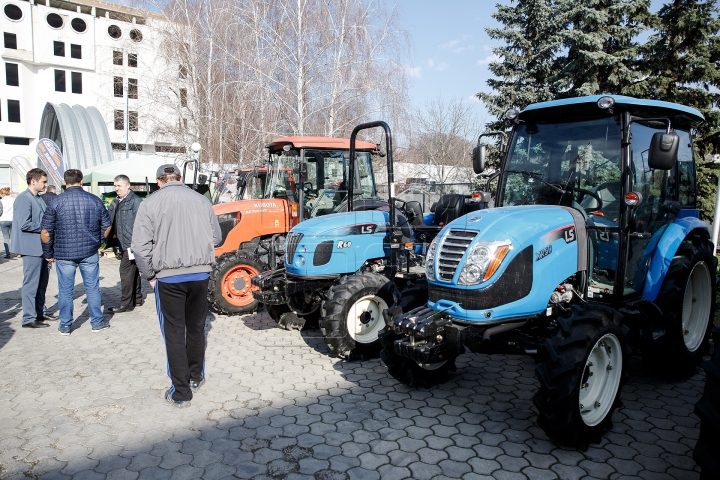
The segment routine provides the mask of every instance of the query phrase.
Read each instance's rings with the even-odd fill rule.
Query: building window
[[[82,52],[81,45],[79,45],[71,44],[71,58],[78,59],[82,59]]]
[[[128,67],[137,67],[137,54],[128,54],[128,62],[127,60]]]
[[[11,137],[5,136],[4,138],[4,142],[5,144],[16,145],[30,145],[30,139],[28,138],[16,137]]]
[[[129,111],[128,119],[129,121],[129,130],[132,131],[138,131],[139,126],[138,123],[138,112],[136,111]]]
[[[112,38],[116,40],[122,37],[122,30],[116,25],[110,25],[108,28],[108,35]]]
[[[182,64],[179,68],[179,78],[182,79],[186,79],[187,77],[187,68],[184,66]]]
[[[53,42],[54,50],[54,55],[64,57],[65,55],[65,43],[63,42],[55,41]]]
[[[8,100],[8,121],[14,123],[21,123],[20,112],[20,102],[17,100]]]
[[[20,21],[23,17],[23,13],[21,9],[17,5],[11,4],[7,4],[4,8],[4,12],[8,19],[15,21]]]
[[[10,63],[5,63],[6,71],[6,84],[9,86],[19,86],[19,68],[18,64]]]
[[[55,70],[55,91],[62,92],[66,92],[66,76],[64,70]]]
[[[74,18],[71,22],[71,26],[76,32],[81,33],[85,32],[87,28],[86,22],[83,20],[79,18]]]
[[[186,148],[181,146],[158,145],[155,146],[155,151],[159,153],[186,153]]]
[[[114,97],[123,97],[123,78],[121,77],[114,77]]]
[[[4,47],[8,49],[17,49],[17,38],[16,34],[5,32],[4,33]]]
[[[180,89],[180,102],[182,107],[187,107],[187,89]]]
[[[122,110],[115,110],[114,113],[114,129],[117,130],[124,130],[124,111]]]
[[[113,64],[116,65],[122,66],[123,64],[123,52],[121,51],[113,51]]]
[[[120,151],[125,151],[126,149],[126,144],[124,143],[112,143],[111,146],[113,150]],[[141,144],[134,144],[130,143],[129,146],[129,151],[133,151],[140,152],[143,150]]]
[[[138,80],[136,79],[128,78],[128,97],[131,99],[137,99],[138,97]]]
[[[63,18],[59,15],[55,13],[51,13],[47,15],[46,20],[48,24],[51,28],[58,29],[62,28],[64,24],[64,22]]]
[[[82,74],[79,72],[71,72],[71,89],[72,93],[77,94],[82,94]]]
[[[141,32],[136,29],[131,30],[129,37],[130,35],[131,40],[137,43],[141,42],[143,40],[143,36]]]

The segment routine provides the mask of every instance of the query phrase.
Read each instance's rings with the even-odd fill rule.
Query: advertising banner
[[[24,156],[19,155],[11,158],[10,163],[11,168],[18,174],[23,181],[26,179],[27,172],[34,167],[29,159]]]
[[[65,170],[63,158],[59,148],[52,140],[45,138],[39,140],[36,150],[43,164],[48,170],[48,172],[58,187],[62,185],[62,181]]]

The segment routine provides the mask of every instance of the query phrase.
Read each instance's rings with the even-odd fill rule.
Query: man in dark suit
[[[53,198],[57,197],[56,188],[54,185],[50,185],[46,187],[46,192],[40,195],[44,202],[45,202],[47,206]]]
[[[39,194],[45,190],[47,183],[47,175],[42,169],[34,168],[29,171],[26,176],[28,189],[19,194],[14,203],[13,220],[10,247],[11,252],[22,256],[23,268],[22,301],[23,308],[22,328],[44,328],[50,325],[43,322],[44,314],[45,295],[49,277],[49,264],[43,256],[41,241],[41,221],[47,206]]]

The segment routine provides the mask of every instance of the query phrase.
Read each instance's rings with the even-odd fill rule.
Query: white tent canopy
[[[155,183],[157,170],[161,165],[173,163],[170,159],[156,156],[136,155],[131,154],[128,159],[123,159],[99,165],[83,170],[84,177],[83,182],[85,184],[96,183],[100,184],[105,183],[113,184],[115,176],[123,174],[129,177],[131,183],[138,184],[144,184],[147,180],[150,184]],[[193,172],[189,164],[187,173],[188,179],[184,179],[187,183],[192,183]],[[179,167],[181,172],[183,167]]]

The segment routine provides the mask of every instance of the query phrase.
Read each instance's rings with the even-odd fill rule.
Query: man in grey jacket
[[[179,169],[174,164],[165,164],[157,170],[157,183],[160,189],[141,203],[136,216],[131,245],[140,274],[155,290],[157,311],[166,347],[169,376],[173,385],[165,393],[166,401],[180,408],[188,407],[194,393],[205,383],[204,372],[205,343],[204,328],[208,308],[207,301],[208,281],[214,259],[214,246],[219,244],[222,238],[218,221],[208,200],[182,183]]]

